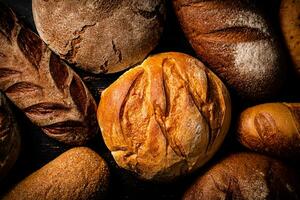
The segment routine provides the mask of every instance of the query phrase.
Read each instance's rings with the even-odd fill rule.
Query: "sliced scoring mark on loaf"
[[[240,26],[236,26],[234,27],[230,27],[216,30],[205,33],[200,33],[195,32],[190,35],[193,40],[202,40],[218,42],[226,43],[227,44],[245,42],[250,42],[260,40],[264,40],[270,38],[270,36],[264,33],[263,32],[256,28],[244,27]]]
[[[26,95],[26,93],[41,93],[43,92],[43,88],[40,86],[33,83],[27,82],[18,82],[7,88],[4,92],[9,95],[18,95],[18,96],[22,95]]]
[[[0,68],[0,80],[6,78],[17,75],[20,75],[21,73],[20,71],[14,70],[7,68],[3,67],[5,68]]]
[[[5,6],[0,3],[0,33],[4,35],[8,40],[9,41],[11,41],[11,35],[15,25],[15,17],[11,10]]]
[[[44,45],[43,41],[35,34],[29,30],[22,28],[21,27],[17,40],[18,45],[20,49],[26,58],[36,69],[37,71],[39,68],[39,64],[42,58],[43,53]]]
[[[77,75],[75,75],[70,85],[70,94],[72,98],[72,99],[77,107],[80,113],[84,115],[86,111],[87,103],[87,96],[85,86],[84,88],[83,84]]]
[[[32,115],[41,115],[52,114],[56,113],[59,114],[62,112],[70,110],[70,108],[60,103],[55,103],[46,102],[42,103],[39,103],[28,107],[22,110],[27,114]]]
[[[74,134],[79,130],[83,128],[85,128],[82,123],[83,122],[78,121],[71,120],[60,122],[57,123],[41,127],[47,133],[51,135],[69,134],[73,135]]]
[[[294,119],[294,122],[298,131],[299,137],[300,139],[300,104],[298,105],[299,104],[295,105],[297,104],[291,104],[283,103],[284,105],[288,107],[288,108],[292,114]]]
[[[67,77],[68,79],[69,73],[67,67],[60,59],[56,54],[52,53],[51,53],[49,65],[51,75],[56,85],[56,87],[62,91],[67,87],[66,83]]]

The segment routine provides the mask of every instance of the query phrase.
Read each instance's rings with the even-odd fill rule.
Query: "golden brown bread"
[[[102,93],[101,99],[98,109],[98,119],[104,140],[118,165],[126,169],[134,172],[143,179],[162,180],[169,180],[197,169],[208,161],[218,149],[223,141],[229,127],[231,114],[231,106],[229,94],[223,83],[197,59],[182,53],[162,53],[147,58],[141,65],[130,70],[123,75]]]
[[[102,0],[94,0],[76,1],[72,0],[56,1],[50,1],[32,0],[32,7],[34,19],[38,31],[41,37],[49,46],[54,51],[63,58],[81,68],[94,73],[112,73],[123,70],[142,61],[158,43],[163,30],[165,14],[165,0]]]
[[[14,164],[18,157],[20,149],[20,140],[21,140],[18,128],[9,104],[7,101],[5,96],[0,91],[0,180],[5,176]]]
[[[242,112],[238,122],[238,136],[241,143],[252,150],[253,150],[274,155],[299,159],[300,151],[300,103],[267,103],[251,107]]]
[[[297,71],[299,76],[300,76],[300,0],[283,0],[281,1],[280,14],[280,19],[281,27],[284,37],[292,58],[292,60]]]
[[[98,154],[86,147],[78,147],[67,151],[46,165],[23,180],[4,196],[3,200],[18,200],[22,199],[31,200],[51,200],[55,199],[66,200],[81,200],[100,199],[104,199],[109,181],[109,171],[105,162]]]
[[[282,63],[282,55],[278,46],[278,42],[274,35],[271,27],[263,15],[255,5],[254,1],[234,0],[173,0],[174,8],[182,28],[186,36],[194,49],[201,59],[208,63],[210,68],[230,87],[238,94],[243,97],[256,100],[260,98],[264,98],[269,97],[278,91],[281,86],[284,75]]]
[[[31,121],[42,129],[49,136],[62,142],[73,144],[83,144],[97,133],[98,129],[96,117],[96,111],[97,107],[93,98],[80,78],[70,67],[60,60],[58,56],[54,54],[38,36],[28,29],[24,28],[19,22],[12,10],[1,4],[0,5],[0,90],[4,92],[11,101],[24,112]]]
[[[246,153],[237,153],[239,154],[234,154],[226,158],[214,166],[202,176],[188,189],[183,198],[185,200],[214,200],[218,199],[239,200],[273,200],[277,199],[294,200],[300,200],[299,176],[293,171],[278,161],[268,157],[256,154]]]

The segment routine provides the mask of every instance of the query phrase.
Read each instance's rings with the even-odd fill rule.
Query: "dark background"
[[[248,106],[254,105],[263,102],[248,102],[237,97],[233,91],[231,91],[233,106],[233,111],[232,126],[222,147],[209,163],[196,172],[186,177],[181,178],[174,182],[170,183],[153,183],[142,181],[117,166],[104,144],[100,133],[87,145],[96,151],[106,160],[109,165],[111,174],[111,182],[110,189],[107,199],[180,199],[186,189],[196,178],[207,170],[212,165],[217,162],[225,156],[233,152],[246,151],[235,139],[235,122],[237,117],[241,110]],[[14,106],[14,110],[20,127],[22,139],[22,147],[19,158],[14,167],[5,179],[0,182],[0,195],[4,194],[15,184],[59,155],[71,147],[58,142],[50,138],[46,135],[37,127],[31,124],[29,120]],[[171,0],[167,0],[167,17],[165,25],[165,30],[159,45],[151,54],[169,51],[177,51],[187,53],[196,57],[195,53],[191,48],[184,36],[178,24],[175,16],[172,10]],[[286,65],[288,73],[282,92],[268,101],[273,101],[300,102],[300,84],[292,70],[288,55],[286,55]],[[94,75],[75,69],[82,78],[94,96],[98,104],[101,91],[108,86],[120,76],[123,72],[110,75]],[[36,32],[31,11],[31,0],[0,0],[13,9],[24,24]],[[278,18],[279,0],[253,0],[254,3],[258,3],[264,11],[266,15],[274,25],[275,33],[282,42]],[[284,161],[288,164],[300,169],[295,163]],[[283,43],[282,49],[287,52]]]

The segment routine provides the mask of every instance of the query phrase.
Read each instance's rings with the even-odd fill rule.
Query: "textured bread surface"
[[[300,103],[268,103],[251,107],[242,112],[239,119],[238,124],[238,136],[241,143],[252,150],[273,155],[299,159],[300,151]]]
[[[5,176],[14,164],[18,157],[20,149],[20,136],[18,127],[12,112],[4,94],[0,92],[0,180]]]
[[[94,73],[111,73],[123,70],[142,61],[158,43],[162,32],[165,15],[165,0],[96,0],[79,1],[67,0],[51,1],[37,0],[33,0],[32,4],[34,19],[37,29],[41,37],[50,47],[53,50],[63,58],[81,68]]]
[[[300,76],[300,0],[283,0],[281,1],[280,14],[280,19],[281,27],[284,37],[292,58],[292,60],[297,71],[299,76]]]
[[[198,168],[207,162],[218,149],[223,141],[229,127],[231,115],[231,105],[228,91],[221,81],[197,59],[182,53],[162,53],[147,58],[141,65],[130,70],[123,75],[102,93],[101,99],[98,109],[98,119],[104,140],[118,165],[137,174],[140,178],[161,181],[169,180],[192,171]]]
[[[268,200],[281,199],[296,200],[300,199],[299,188],[299,179],[297,174],[278,161],[268,157],[256,154],[248,153],[240,153],[238,154],[234,154],[224,159],[224,160],[217,164],[202,176],[188,189],[183,198],[185,200],[214,200],[219,199],[242,200]]]
[[[38,126],[49,136],[63,142],[71,144],[83,144],[95,134],[96,134],[98,129],[96,117],[96,104],[93,98],[80,78],[70,67],[60,60],[58,56],[51,52],[44,42],[35,34],[21,25],[13,12],[8,8],[0,3],[0,88],[14,104],[22,110],[32,122]]]
[[[109,171],[105,162],[98,154],[86,147],[78,147],[67,151],[32,174],[19,183],[10,191],[4,196],[3,200],[18,200],[22,199],[31,200],[51,200],[55,199],[66,200],[81,200],[100,199],[104,199],[109,181]]]
[[[253,1],[235,0],[173,0],[174,8],[182,28],[191,45],[202,60],[208,63],[210,68],[229,86],[240,96],[245,98],[252,99],[268,98],[273,94],[277,93],[281,86],[284,75],[282,63],[282,57],[277,40],[274,35],[272,29],[265,18],[253,4]]]

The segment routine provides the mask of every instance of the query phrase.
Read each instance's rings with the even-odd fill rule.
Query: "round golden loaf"
[[[241,143],[252,150],[273,155],[293,158],[298,158],[300,154],[300,103],[268,103],[251,107],[242,112],[239,119],[238,124],[238,136]]]
[[[300,196],[299,189],[299,176],[289,168],[278,161],[268,157],[251,153],[237,153],[239,154],[234,154],[226,158],[214,166],[202,176],[188,189],[183,198],[183,200],[215,200],[219,199],[230,200],[270,200],[281,199],[298,200]]]
[[[0,180],[5,176],[14,164],[18,157],[20,149],[20,144],[21,140],[18,128],[9,104],[7,101],[6,97],[0,92]]]
[[[197,59],[182,53],[163,53],[149,57],[140,65],[130,70],[123,75],[102,93],[97,115],[104,140],[118,165],[137,174],[141,178],[150,180],[163,181],[170,180],[193,171],[207,162],[219,148],[228,130],[231,116],[231,106],[229,93],[223,83]]]
[[[19,183],[10,191],[4,196],[3,200],[18,200],[22,199],[31,200],[52,200],[56,199],[65,200],[83,200],[104,199],[109,182],[109,170],[105,161],[96,153],[90,149],[85,147],[76,147],[65,152],[29,176]]]
[[[85,70],[95,73],[114,73],[125,69],[142,61],[157,45],[162,34],[165,15],[165,0],[96,0],[87,0],[83,1],[65,0],[46,1],[42,0],[32,0],[32,7],[35,24],[41,38],[48,44],[51,49],[69,62]]]

